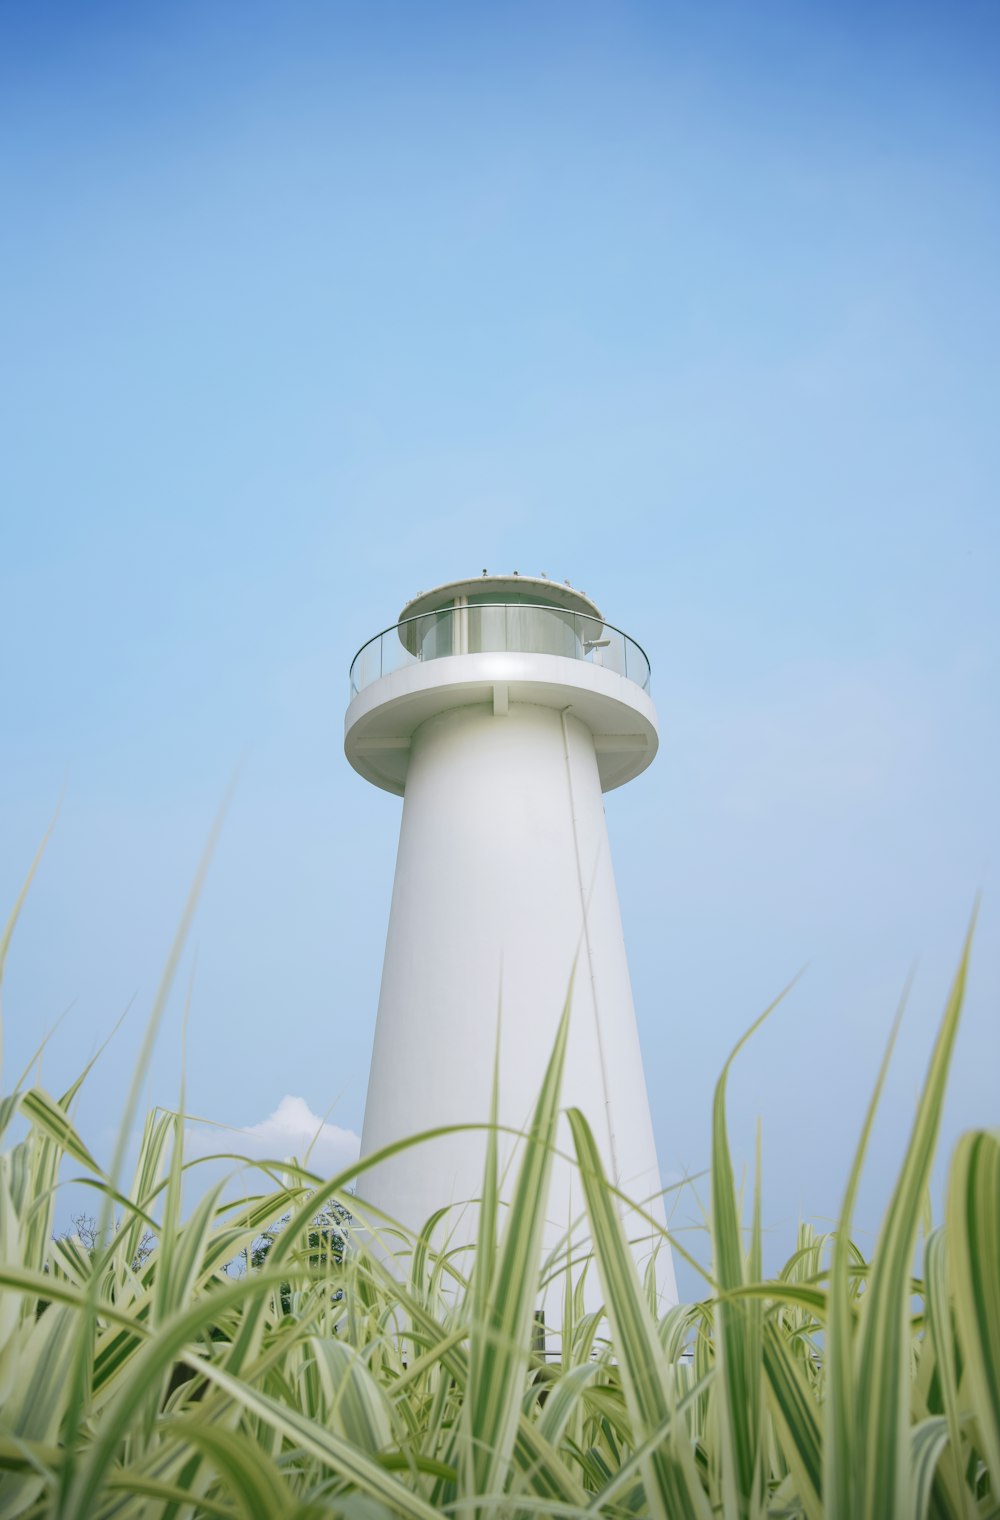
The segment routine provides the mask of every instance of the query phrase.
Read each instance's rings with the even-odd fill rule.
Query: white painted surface
[[[648,694],[636,682],[590,661],[549,654],[500,651],[447,656],[405,666],[366,686],[351,702],[345,719],[345,753],[356,770],[374,784],[401,795],[405,790],[413,738],[422,724],[443,710],[493,703],[496,685],[506,685],[509,703],[569,710],[594,734],[602,790],[610,790],[637,776],[653,761],[658,745],[655,708]]]
[[[660,1182],[608,841],[594,733],[620,736],[631,723],[631,764],[641,742],[644,766],[655,751],[655,714],[648,696],[623,678],[567,658],[507,655],[455,656],[386,677],[361,693],[348,710],[346,750],[363,775],[372,757],[403,756],[404,805],[362,1145],[362,1156],[419,1130],[488,1119],[499,1005],[500,1011],[499,1099],[501,1123],[523,1129],[534,1103],[572,978],[572,1013],[562,1102],[587,1114],[611,1178],[661,1220]],[[468,1132],[405,1151],[366,1174],[358,1191],[413,1230],[444,1203],[457,1205],[449,1217],[456,1244],[472,1238],[484,1155],[484,1137]],[[584,1209],[571,1165],[557,1160],[548,1210],[547,1244],[552,1247]],[[663,1305],[677,1301],[671,1262],[664,1250],[657,1272]],[[542,702],[522,700],[534,676]],[[509,677],[515,660],[528,660],[519,681]],[[560,1146],[572,1150],[566,1120],[561,1120]],[[477,667],[483,661],[502,662],[490,675]],[[599,1302],[596,1280],[587,1297]]]

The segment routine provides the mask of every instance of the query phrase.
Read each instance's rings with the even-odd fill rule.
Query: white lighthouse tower
[[[404,800],[362,1143],[362,1156],[422,1130],[489,1119],[499,1011],[499,1123],[523,1130],[533,1108],[572,977],[571,1019],[562,1100],[588,1117],[611,1181],[663,1222],[660,1180],[601,794],[632,779],[650,765],[658,745],[647,658],[639,645],[608,623],[586,594],[542,578],[484,575],[444,585],[407,603],[396,624],[365,644],[353,661],[345,737],[346,756],[361,776]],[[468,1131],[402,1151],[364,1176],[363,1195],[410,1229],[419,1230],[433,1211],[454,1204],[445,1224],[454,1245],[475,1238],[475,1200],[481,1189],[486,1136]],[[545,1238],[552,1248],[576,1220],[576,1239],[586,1238],[582,1191],[571,1163],[555,1158]],[[669,1249],[659,1248],[656,1271],[662,1307],[677,1301]],[[560,1133],[560,1149],[571,1153],[568,1125]],[[629,1214],[630,1233],[644,1228]],[[649,1257],[649,1239],[635,1253]]]

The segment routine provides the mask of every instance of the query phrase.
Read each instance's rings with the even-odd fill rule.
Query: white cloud
[[[285,1160],[294,1158],[321,1176],[329,1176],[356,1161],[360,1148],[360,1137],[352,1131],[341,1128],[314,1114],[304,1099],[294,1095],[285,1095],[271,1114],[260,1122],[241,1128],[232,1127],[188,1128],[185,1135],[185,1149],[189,1156],[209,1155],[224,1151],[232,1151],[253,1159]]]

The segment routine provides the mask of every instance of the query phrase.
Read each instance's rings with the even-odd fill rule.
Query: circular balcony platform
[[[602,789],[606,792],[626,783],[646,769],[656,755],[658,738],[655,708],[644,685],[587,657],[529,651],[495,650],[412,659],[385,674],[375,675],[355,692],[345,718],[345,752],[352,766],[371,783],[401,796],[404,792],[412,736],[428,718],[457,707],[490,705],[497,721],[502,721],[513,704],[525,703],[568,711],[588,727],[593,736]]]

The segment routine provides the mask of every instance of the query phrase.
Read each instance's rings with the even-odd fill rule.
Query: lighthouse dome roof
[[[511,602],[550,606],[601,620],[602,615],[596,604],[583,592],[564,582],[553,581],[543,576],[522,575],[515,571],[511,574],[490,574],[485,571],[480,576],[443,584],[429,591],[419,593],[404,605],[399,615],[399,621],[451,607],[459,597],[480,603],[487,602],[504,603]]]

